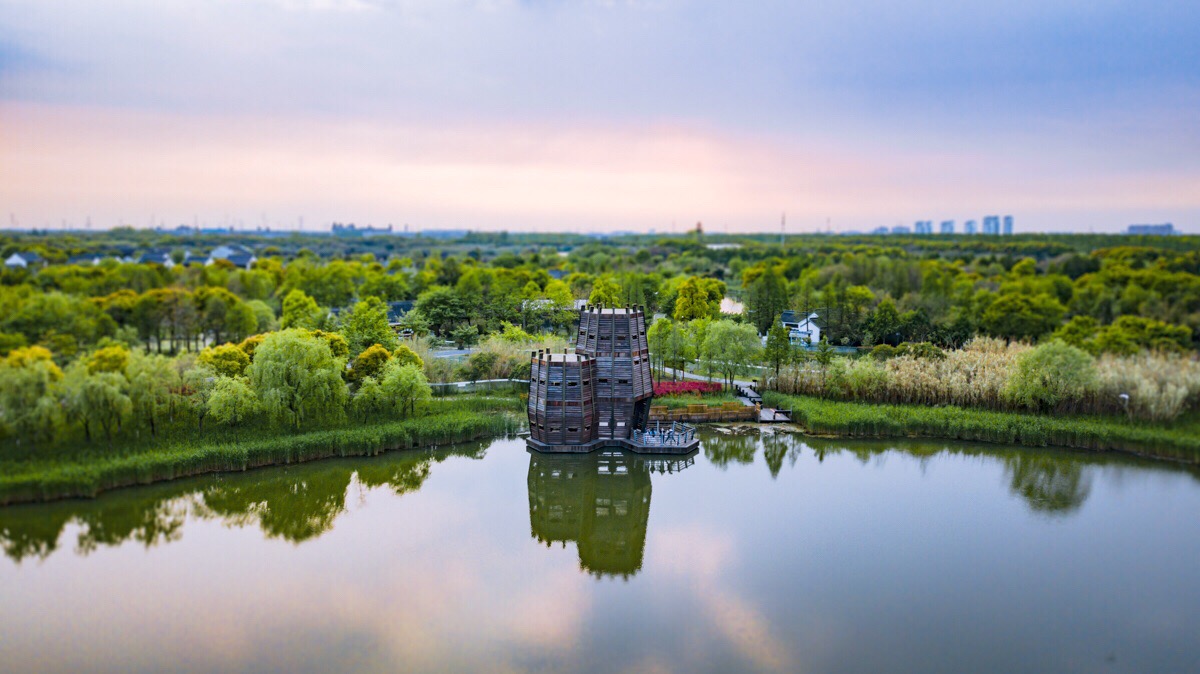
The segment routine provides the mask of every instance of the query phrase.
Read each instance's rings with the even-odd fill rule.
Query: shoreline
[[[802,428],[807,436],[884,439],[891,438],[919,438],[1003,444],[1034,448],[1047,447],[1094,451],[1107,451],[1200,466],[1200,433],[1195,429],[1133,424],[1108,418],[1069,416],[1054,416],[953,407],[937,407],[840,401],[766,392],[763,401],[776,407],[792,409],[792,423]]]
[[[419,418],[355,427],[324,430],[230,443],[212,443],[190,448],[175,445],[151,450],[138,454],[108,458],[89,464],[75,462],[0,478],[0,506],[46,502],[79,498],[94,498],[103,492],[190,477],[301,463],[330,458],[375,456],[387,452],[455,444],[490,437],[502,437],[518,431],[522,424],[511,411],[496,410],[489,412],[445,412]]]
[[[173,445],[130,455],[109,457],[89,464],[75,462],[0,478],[0,506],[94,497],[106,491],[216,473],[235,472],[340,457],[366,457],[390,452],[510,436],[524,428],[524,422],[515,411],[498,409],[485,411],[446,411],[415,419],[233,442],[213,442],[194,447]],[[930,407],[835,401],[767,392],[763,397],[776,406],[790,406],[794,414],[791,426],[814,438],[923,439],[1110,452],[1189,465],[1200,465],[1200,434],[1181,429],[1134,425],[1109,419],[1059,417],[947,407]],[[705,422],[703,426],[728,425],[724,422]]]

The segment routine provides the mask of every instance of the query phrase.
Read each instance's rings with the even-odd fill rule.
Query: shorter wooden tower
[[[576,354],[557,354],[540,351],[533,353],[528,408],[531,438],[545,445],[564,446],[585,445],[598,439],[593,391],[596,367],[595,361]]]

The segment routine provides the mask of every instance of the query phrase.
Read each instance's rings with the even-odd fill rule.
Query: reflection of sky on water
[[[1158,671],[1187,670],[1200,656],[1193,636],[1200,619],[1200,586],[1192,569],[1200,551],[1200,481],[1184,469],[1108,456],[902,443],[899,447],[755,433],[708,439],[693,466],[674,474],[642,471],[635,457],[609,457],[627,470],[600,477],[603,458],[529,455],[519,440],[473,446],[456,453],[399,453],[366,460],[338,460],[125,490],[94,500],[0,509],[0,540],[10,559],[0,563],[0,647],[8,671],[116,671],[174,669],[197,671],[587,670],[592,671],[931,671]],[[547,483],[541,473],[578,474],[577,489]],[[551,523],[543,515],[573,510],[579,517]]]

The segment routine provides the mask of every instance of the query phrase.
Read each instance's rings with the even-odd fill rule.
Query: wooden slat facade
[[[630,440],[634,430],[644,428],[649,416],[653,387],[644,311],[640,306],[615,309],[581,308],[574,355],[533,352],[528,410],[532,440],[544,451],[588,451],[604,441]]]
[[[596,438],[595,409],[593,397],[595,363],[589,359],[573,354],[557,354],[537,352],[532,355],[530,390],[528,409],[531,437],[549,445],[571,445],[588,443]]]
[[[579,330],[577,334],[576,353],[596,361],[596,380],[594,384],[598,438],[629,438],[632,430],[643,426],[648,416],[648,403],[653,394],[644,312],[641,308],[605,309],[586,307],[580,311]]]

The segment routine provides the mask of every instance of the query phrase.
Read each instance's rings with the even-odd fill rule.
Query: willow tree
[[[393,359],[384,369],[380,382],[380,387],[385,397],[391,400],[400,416],[405,417],[417,414],[429,403],[432,397],[431,389],[425,376],[421,369],[413,364],[401,365]]]
[[[702,357],[708,370],[722,374],[727,385],[732,388],[735,376],[740,370],[756,361],[761,347],[757,332],[752,325],[736,323],[726,320],[713,322],[708,329],[702,349]]]
[[[268,335],[256,349],[254,360],[247,370],[251,385],[269,419],[277,425],[287,425],[297,429],[307,423],[338,422],[344,418],[348,394],[346,385],[342,378],[345,361],[334,357],[327,342],[305,330],[289,329]]]

